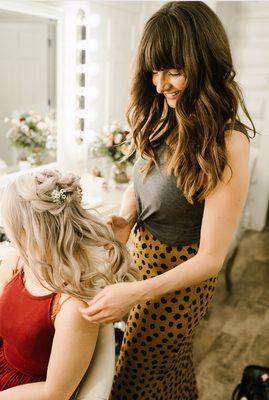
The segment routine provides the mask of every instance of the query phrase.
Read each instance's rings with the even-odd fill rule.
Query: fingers
[[[128,221],[124,218],[122,217],[117,217],[117,225],[121,228],[123,228],[129,225]]]
[[[90,314],[84,311],[88,309],[81,309],[81,313],[83,317],[87,320],[91,322],[97,322],[99,323],[102,319],[106,318],[111,317],[111,315],[107,315],[107,312],[102,309],[99,309],[98,312]]]
[[[128,225],[128,221],[124,218],[120,216],[114,215],[110,215],[106,220],[106,224],[110,225],[111,227],[115,226],[119,228],[122,228]]]
[[[83,318],[90,322],[95,323],[99,323],[98,320],[100,315],[100,311],[98,314],[94,315],[95,314],[88,315],[88,313],[84,311],[86,310],[84,309],[79,309],[79,311],[80,311]]]
[[[109,315],[109,317],[106,313],[102,312],[97,315],[93,317],[88,317],[90,316],[85,315],[82,313],[83,318],[92,323],[101,324],[105,324],[114,322],[118,321],[119,318],[114,316]]]
[[[104,297],[105,293],[104,294],[105,289],[102,289],[99,293],[95,295],[93,299],[87,302],[89,307],[88,308],[84,308],[84,310],[88,310],[89,309],[93,306],[95,305]]]
[[[93,301],[88,303],[90,307],[84,308],[80,308],[80,311],[83,317],[84,318],[90,322],[97,323],[107,323],[116,321],[120,319],[120,316],[114,316],[116,315],[111,313],[111,311],[107,310],[103,301],[100,301],[103,299],[100,292],[100,297],[101,298],[97,299],[98,294],[93,300]]]
[[[101,310],[102,308],[103,310],[103,304],[101,303],[99,303],[104,296],[104,292],[103,294],[104,289],[96,295],[91,301],[87,302],[88,303],[88,307],[84,308],[80,308],[81,313],[87,315],[87,316],[91,316],[95,314]]]
[[[110,318],[104,318],[101,322],[100,320],[99,324],[107,324],[116,322],[117,320],[118,319],[114,318],[108,317]]]
[[[112,215],[108,217],[107,217],[105,221],[106,223],[106,224],[110,225],[114,225],[113,224],[117,219],[118,217],[116,215]]]

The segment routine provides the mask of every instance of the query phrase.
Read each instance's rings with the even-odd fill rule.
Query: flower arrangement
[[[127,171],[127,164],[133,164],[135,159],[135,153],[129,156],[130,145],[131,143],[129,131],[121,128],[121,127],[116,120],[110,124],[105,126],[103,129],[103,134],[97,137],[93,143],[91,149],[91,154],[95,157],[106,157],[115,164],[112,169],[115,183],[122,185],[129,182],[129,179]],[[93,174],[97,176],[101,176],[105,177],[108,184],[109,178],[108,176],[112,167],[106,168],[109,166],[103,166],[104,171],[102,171],[99,166],[94,168]]]
[[[114,162],[120,162],[129,154],[130,144],[130,134],[128,131],[121,128],[117,121],[113,121],[110,125],[106,125],[103,130],[103,134],[97,137],[93,144],[91,148],[91,153],[96,157],[103,157],[107,156],[109,158]],[[125,161],[133,164],[134,160],[134,155],[132,155]]]
[[[53,121],[48,117],[43,118],[42,116],[31,110],[28,112],[22,113],[19,117],[10,119],[5,117],[5,122],[9,122],[12,124],[12,128],[7,132],[7,137],[12,145],[19,150],[19,158],[23,161],[29,161],[32,165],[40,163],[40,159],[41,153],[43,153],[47,150],[51,156],[55,155],[57,146],[56,141],[56,130]]]

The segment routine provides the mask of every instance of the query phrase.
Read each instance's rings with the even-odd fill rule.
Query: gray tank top
[[[167,175],[164,163],[164,145],[159,145],[155,150],[159,168],[153,167],[145,178],[145,173],[140,171],[142,167],[147,163],[142,157],[138,158],[134,166],[133,173],[134,188],[136,197],[137,207],[137,228],[144,224],[154,236],[162,242],[171,246],[186,245],[198,242],[200,238],[201,225],[204,207],[204,202],[195,202],[193,205],[189,203],[177,187],[177,177]]]
[[[161,143],[153,146],[158,163],[159,169],[153,166],[146,178],[144,173],[140,171],[147,161],[140,157],[136,161],[133,171],[133,177],[137,206],[137,211],[138,215],[136,228],[144,224],[146,228],[162,242],[172,246],[189,244],[199,242],[204,206],[204,202],[195,202],[191,205],[177,187],[177,177],[167,175],[164,163],[164,144]],[[248,133],[244,126],[237,120],[233,129],[240,131],[249,138]],[[226,130],[230,128],[230,122],[225,127]]]

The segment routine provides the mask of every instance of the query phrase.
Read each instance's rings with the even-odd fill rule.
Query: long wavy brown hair
[[[243,131],[249,139],[248,129],[252,131],[254,137],[256,133],[255,127],[245,105],[240,87],[235,81],[235,75],[229,42],[223,26],[216,14],[204,2],[190,1],[174,1],[164,4],[147,22],[143,31],[134,66],[134,72],[131,88],[131,100],[127,112],[127,118],[131,129],[133,140],[132,150],[136,149],[140,155],[148,160],[144,171],[147,175],[153,164],[158,165],[153,146],[156,141],[165,140],[165,149],[167,173],[176,175],[178,187],[190,203],[204,200],[222,178],[224,168],[228,165],[225,133],[228,128]],[[152,80],[152,70],[180,69],[185,76],[185,85],[174,109],[169,107],[163,95],[157,93]],[[244,124],[239,117],[240,106],[250,122],[251,127]]]

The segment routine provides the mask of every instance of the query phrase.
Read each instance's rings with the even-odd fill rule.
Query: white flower
[[[11,118],[11,123],[15,125],[19,125],[19,123],[17,119],[13,118],[12,120]]]
[[[114,143],[117,144],[121,143],[122,139],[122,134],[119,133],[115,135],[114,139]]]
[[[9,122],[9,118],[7,117],[4,118],[4,123],[8,123]]]
[[[29,129],[29,136],[32,136],[30,137],[35,138],[36,137],[36,133],[33,129]]]
[[[45,130],[47,129],[47,124],[45,122],[41,121],[39,122],[38,122],[36,127],[38,128],[36,129],[42,130],[40,131]]]
[[[29,131],[29,127],[25,124],[21,124],[20,129],[21,132],[24,133],[28,133]]]
[[[63,189],[56,189],[52,191],[51,196],[53,202],[59,204],[57,205],[62,205],[65,201],[67,196],[66,195],[66,191]]]

